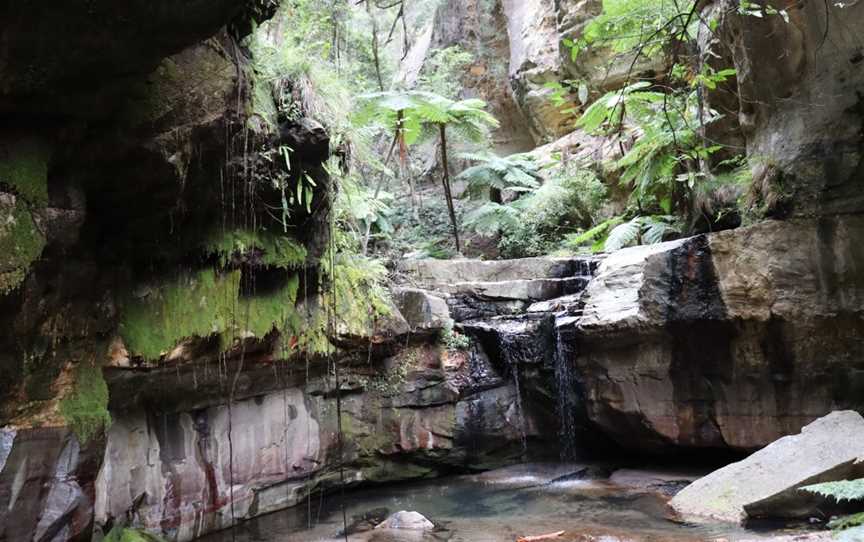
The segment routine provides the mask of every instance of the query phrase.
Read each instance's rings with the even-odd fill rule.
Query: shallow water
[[[402,531],[368,531],[349,535],[349,541],[384,541],[513,542],[520,536],[544,534],[563,530],[568,533],[559,541],[602,542],[668,542],[757,540],[768,535],[724,524],[680,524],[667,519],[666,498],[662,491],[693,477],[685,474],[642,471],[618,471],[610,477],[602,469],[571,465],[523,465],[476,476],[454,477],[347,492],[345,496],[348,523],[376,509],[379,515],[385,507],[388,513],[404,510],[417,511],[438,525],[438,531],[424,534]],[[292,509],[256,518],[236,528],[232,538],[239,542],[305,542],[341,540],[342,519],[338,494],[321,498],[315,495],[310,501]],[[232,539],[231,533],[224,532],[204,538],[208,542],[226,542]]]

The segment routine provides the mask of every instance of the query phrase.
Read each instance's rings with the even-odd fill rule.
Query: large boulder
[[[434,331],[442,329],[452,324],[450,313],[446,300],[431,292],[425,290],[413,288],[400,288],[393,291],[394,300],[399,310],[414,332],[423,331]]]
[[[855,411],[836,411],[805,426],[799,434],[782,438],[739,462],[729,465],[694,482],[679,493],[670,502],[671,507],[684,517],[692,516],[738,522],[748,517],[813,517],[824,502],[798,489],[809,484],[860,477],[864,474],[864,418]]]
[[[857,239],[864,237],[864,220],[857,215],[830,219],[766,222],[747,228],[649,246],[625,249],[606,257],[583,297],[584,315],[574,324],[579,348],[574,360],[579,372],[588,416],[596,425],[625,447],[659,450],[676,447],[756,450],[837,408],[862,408],[863,374],[858,361],[864,357],[864,346],[858,338],[864,331],[861,315],[864,299],[864,251]]]

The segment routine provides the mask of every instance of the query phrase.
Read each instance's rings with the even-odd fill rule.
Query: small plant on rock
[[[864,478],[860,479],[821,483],[802,487],[802,491],[815,494],[834,499],[839,503],[843,502],[864,501]],[[834,518],[828,523],[828,527],[836,531],[836,539],[841,542],[849,542],[861,540],[864,536],[864,512]]]
[[[440,337],[441,342],[447,350],[453,351],[466,350],[471,347],[471,339],[467,336],[455,330],[451,324],[444,327],[441,332]]]

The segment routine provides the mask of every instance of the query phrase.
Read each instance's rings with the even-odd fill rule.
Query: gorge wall
[[[776,218],[741,229],[621,251],[596,261],[543,261],[498,274],[475,262],[406,269],[388,316],[346,310],[352,326],[328,330],[315,290],[327,241],[328,183],[321,164],[331,153],[325,126],[262,115],[257,100],[272,101],[239,39],[276,7],[269,2],[202,0],[191,4],[91,2],[24,10],[0,2],[0,330],[0,540],[90,540],[117,525],[143,527],[180,542],[231,525],[234,521],[292,505],[339,484],[340,468],[350,484],[405,480],[520,461],[527,449],[547,448],[554,457],[561,446],[561,364],[573,369],[570,410],[581,439],[631,452],[751,451],[836,408],[863,409],[864,223],[861,218],[861,48],[854,30],[864,25],[864,6],[788,6],[789,19],[745,17],[727,0],[708,3],[702,13],[718,19],[718,42],[738,70],[736,113],[719,136],[746,143],[749,155],[763,157],[753,188]],[[495,54],[471,67],[472,88],[511,118],[502,141],[518,147],[555,140],[561,148],[598,149],[591,137],[569,130],[573,120],[548,103],[545,83],[566,74],[590,77],[592,93],[620,86],[625,72],[572,64],[560,44],[600,8],[598,2],[534,0],[529,2],[447,3],[440,20],[439,44],[466,41]],[[318,183],[312,214],[297,210],[291,242],[249,237],[247,229],[280,194],[249,189],[265,153],[289,141]],[[450,319],[474,342],[467,350],[442,344],[438,337]],[[239,323],[225,316],[226,303],[252,316]],[[290,322],[290,335],[272,332],[278,319]],[[342,413],[343,443],[337,430],[337,396]],[[112,422],[104,434],[97,428],[109,412]],[[255,250],[235,251],[238,238]],[[282,225],[264,222],[271,233]]]

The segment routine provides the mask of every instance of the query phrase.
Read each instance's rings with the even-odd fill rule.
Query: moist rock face
[[[819,220],[770,221],[747,228],[651,246],[624,249],[606,258],[584,294],[583,316],[573,324],[578,351],[574,358],[590,420],[624,447],[660,450],[674,447],[755,450],[791,433],[835,408],[862,408],[858,389],[861,371],[857,360],[862,359],[860,307],[864,286],[860,272],[864,255],[857,240],[863,234],[861,217],[853,216]]]

